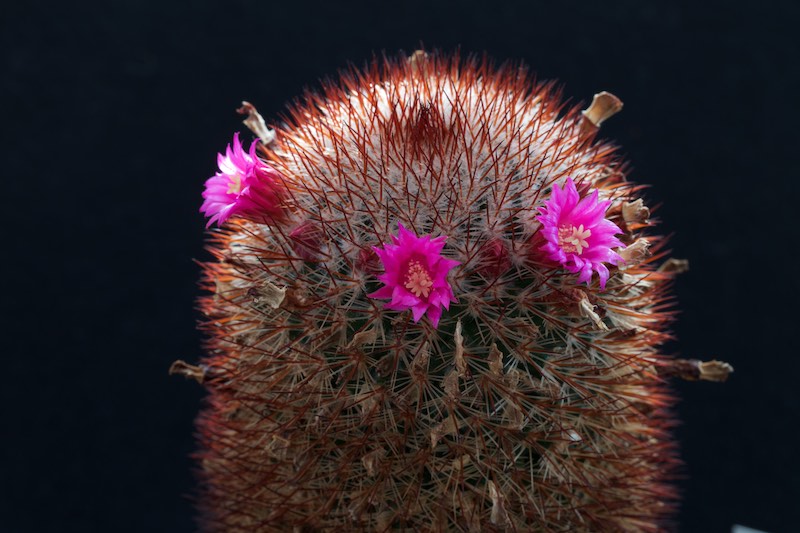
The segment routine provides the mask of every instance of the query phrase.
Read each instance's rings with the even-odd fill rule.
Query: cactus
[[[686,376],[658,347],[668,338],[673,309],[668,288],[681,263],[665,258],[665,239],[654,234],[639,186],[625,180],[626,168],[611,145],[596,138],[599,124],[622,106],[617,98],[603,92],[585,112],[565,105],[553,84],[537,84],[518,66],[495,67],[488,59],[461,60],[417,52],[412,57],[376,61],[362,72],[353,69],[293,106],[283,124],[270,131],[254,108],[246,103],[247,124],[260,138],[246,152],[238,137],[219,159],[220,171],[207,182],[203,212],[222,226],[209,234],[209,249],[216,261],[204,264],[203,329],[208,333],[207,356],[198,368],[178,361],[173,371],[198,378],[208,389],[207,404],[198,418],[202,525],[212,531],[652,531],[667,526],[675,507],[676,447],[670,435],[674,399],[665,380],[667,370]]]

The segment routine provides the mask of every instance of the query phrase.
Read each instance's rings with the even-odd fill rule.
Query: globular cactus
[[[535,84],[522,68],[495,67],[487,60],[460,61],[417,52],[411,58],[377,61],[364,72],[351,71],[294,105],[284,123],[269,131],[252,105],[246,122],[259,137],[246,152],[238,137],[219,159],[220,171],[207,182],[203,211],[222,227],[210,233],[210,250],[217,261],[204,264],[203,327],[208,334],[207,358],[197,367],[177,362],[174,370],[205,382],[209,397],[199,419],[202,524],[214,531],[651,531],[665,527],[674,509],[676,453],[671,436],[673,399],[663,375],[700,371],[697,365],[681,369],[660,351],[672,313],[669,285],[681,263],[664,258],[664,239],[650,232],[649,212],[611,144],[597,140],[598,123],[619,109],[619,100],[604,92],[585,112],[564,105],[552,84]]]

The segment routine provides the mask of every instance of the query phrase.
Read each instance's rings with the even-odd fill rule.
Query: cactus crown
[[[496,67],[488,61],[415,56],[411,59],[377,61],[362,73],[353,70],[294,106],[272,142],[260,145],[260,164],[270,176],[269,215],[259,218],[257,207],[231,215],[224,228],[211,232],[210,249],[217,261],[205,264],[204,328],[208,331],[208,405],[199,419],[206,525],[231,531],[287,528],[377,530],[404,528],[412,530],[645,530],[658,528],[670,511],[673,492],[668,482],[675,459],[668,433],[671,397],[654,372],[661,358],[656,349],[667,337],[669,272],[656,270],[653,255],[623,253],[628,245],[662,247],[661,238],[638,239],[647,219],[633,214],[639,188],[624,179],[624,168],[611,145],[596,140],[594,130],[577,108],[566,107],[552,84],[535,84],[520,67]],[[599,245],[600,226],[548,227],[556,189],[566,196],[568,184],[604,229],[604,247],[590,262],[586,251]],[[435,255],[407,255],[391,267],[390,251],[412,238],[438,245]]]

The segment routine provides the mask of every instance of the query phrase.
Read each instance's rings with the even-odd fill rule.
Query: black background
[[[250,100],[272,121],[299,92],[352,61],[360,65],[375,52],[413,51],[421,43],[447,51],[486,52],[498,60],[523,60],[544,79],[560,79],[569,98],[586,101],[598,90],[611,90],[625,101],[625,110],[602,127],[604,135],[619,142],[633,166],[631,180],[651,184],[649,203],[664,203],[658,214],[664,231],[674,231],[674,255],[691,259],[691,271],[679,278],[676,289],[682,311],[675,328],[679,341],[667,349],[682,356],[726,359],[737,369],[728,384],[678,383],[679,438],[685,463],[681,531],[723,532],[736,522],[772,532],[800,530],[800,467],[797,459],[800,401],[797,329],[798,286],[796,198],[800,173],[797,156],[800,87],[797,2],[543,2],[363,3],[123,1],[79,4],[30,0],[0,7],[3,219],[3,330],[1,404],[0,531],[193,531],[191,503],[193,420],[203,396],[199,385],[166,375],[173,359],[197,360],[201,349],[194,308],[198,270],[192,258],[203,259],[203,220],[198,211],[203,181],[215,171],[215,155],[242,126],[234,110],[242,99]]]

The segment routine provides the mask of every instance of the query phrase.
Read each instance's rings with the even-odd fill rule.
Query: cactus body
[[[364,72],[352,72],[296,105],[258,156],[280,174],[282,217],[235,218],[210,235],[210,249],[217,261],[204,265],[203,326],[209,336],[205,364],[208,401],[199,419],[203,522],[208,529],[224,531],[636,531],[661,529],[673,510],[675,451],[670,436],[672,397],[656,371],[664,360],[657,347],[668,338],[670,269],[657,269],[662,239],[640,234],[649,224],[636,186],[627,181],[613,147],[596,139],[596,126],[576,108],[567,108],[551,85],[534,84],[521,69],[417,55],[411,60],[377,62]],[[583,198],[595,191],[610,204],[605,216],[621,230],[618,267],[608,263],[609,277],[603,289],[595,275],[587,284],[546,254],[540,214],[554,187],[570,178]],[[455,298],[436,325],[427,315],[420,320],[369,295],[380,292],[383,265],[378,254],[400,225],[417,235],[446,236],[441,255],[456,264],[446,276]],[[583,226],[571,236],[579,250],[587,233]]]

